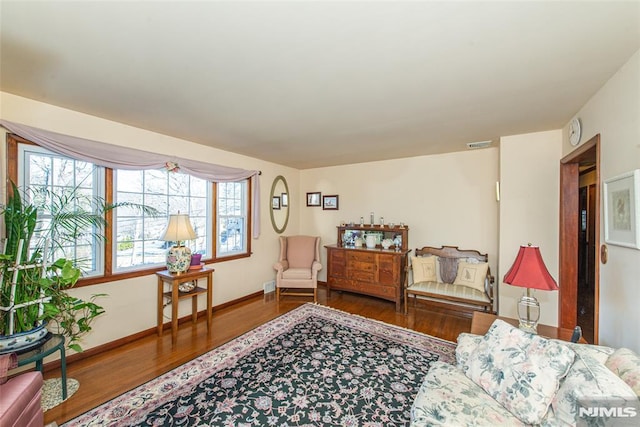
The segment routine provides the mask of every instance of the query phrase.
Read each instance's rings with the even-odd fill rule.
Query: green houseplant
[[[105,238],[100,232],[106,224],[105,211],[124,205],[138,207],[153,216],[155,209],[128,203],[107,205],[100,197],[87,196],[76,188],[66,191],[55,192],[44,189],[33,191],[29,198],[22,196],[16,185],[12,183],[7,205],[0,212],[5,222],[5,244],[0,259],[0,316],[0,335],[9,338],[14,334],[26,333],[44,322],[48,327],[65,336],[69,347],[77,351],[82,351],[79,341],[91,328],[91,322],[105,310],[95,301],[104,294],[93,295],[87,300],[78,299],[68,293],[82,275],[79,265],[83,261],[62,256],[54,260],[52,255],[64,253],[65,244],[88,238]],[[38,216],[46,210],[46,220]],[[14,307],[12,316],[9,307]]]

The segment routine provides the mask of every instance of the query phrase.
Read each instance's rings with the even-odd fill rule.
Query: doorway
[[[572,329],[577,325],[581,326],[585,338],[589,343],[598,344],[599,267],[600,209],[600,172],[599,168],[600,142],[600,135],[597,135],[560,161],[560,210],[559,297],[560,301],[559,310],[560,327]]]

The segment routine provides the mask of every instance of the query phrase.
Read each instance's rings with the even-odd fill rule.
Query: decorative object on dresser
[[[279,302],[281,295],[307,296],[312,295],[315,303],[317,300],[317,277],[318,271],[322,269],[319,250],[320,237],[314,236],[280,236],[280,253],[278,262],[272,267],[277,271],[276,276],[276,300]],[[314,293],[296,291],[292,291],[288,289],[312,289]]]
[[[527,332],[536,333],[536,329],[540,314],[540,307],[539,303],[535,297],[531,295],[531,289],[550,290],[558,290],[557,282],[552,278],[545,265],[541,255],[539,247],[528,244],[528,246],[521,246],[516,258],[511,268],[504,277],[503,282],[515,286],[527,288],[527,290],[518,303],[517,311],[519,320],[519,328]]]
[[[408,295],[414,295],[414,305],[417,296],[425,297],[425,301],[431,304],[443,304],[447,307],[465,311],[471,311],[479,309],[493,313],[493,287],[495,279],[490,272],[487,254],[483,254],[476,250],[461,250],[456,246],[445,246],[438,248],[426,246],[415,251],[415,255],[411,260],[412,281],[408,283],[404,290],[405,314],[408,314]]]
[[[363,225],[337,226],[337,245],[326,245],[328,269],[327,276],[327,294],[330,298],[331,290],[349,291],[374,296],[395,302],[397,311],[401,311],[402,297],[402,288],[405,278],[408,253],[407,245],[409,228],[382,226],[371,224]],[[390,239],[396,243],[387,249],[383,249],[382,242],[386,239]],[[366,248],[354,244],[366,241]]]
[[[196,234],[193,229],[188,214],[176,214],[170,215],[168,224],[159,240],[176,243],[168,250],[167,257],[167,270],[171,273],[182,273],[188,270],[191,262],[191,250],[182,243],[187,240],[192,240],[196,238]]]

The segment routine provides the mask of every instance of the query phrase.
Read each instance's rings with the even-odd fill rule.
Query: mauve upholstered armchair
[[[308,292],[290,291],[289,289],[313,289],[314,302],[317,302],[317,277],[318,271],[322,269],[319,251],[320,237],[312,236],[280,236],[280,253],[279,260],[273,267],[277,271],[276,280],[276,298],[279,303],[280,295],[294,295],[301,296],[312,295]]]
[[[44,419],[41,403],[41,395],[43,383],[43,379],[42,374],[38,371],[19,374],[7,380],[6,378],[7,370],[17,367],[15,354],[10,353],[0,355],[0,426],[5,427],[43,427]]]

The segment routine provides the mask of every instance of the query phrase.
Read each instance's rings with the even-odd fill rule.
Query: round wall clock
[[[570,123],[569,128],[569,140],[572,146],[576,146],[580,142],[581,134],[581,124],[579,119],[578,118],[574,118]]]

